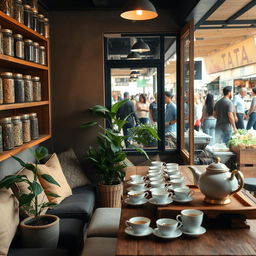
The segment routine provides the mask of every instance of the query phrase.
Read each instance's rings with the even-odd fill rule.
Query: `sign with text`
[[[256,44],[254,38],[252,37],[234,45],[227,48],[212,55],[208,56],[204,58],[206,69],[209,74],[219,72],[225,70],[232,69],[238,67],[245,66],[251,64],[256,63]]]

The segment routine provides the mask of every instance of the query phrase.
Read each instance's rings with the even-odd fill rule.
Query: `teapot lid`
[[[219,157],[215,157],[217,158],[214,158],[214,162],[210,164],[207,168],[207,170],[222,172],[226,172],[229,171],[229,168],[224,164],[220,162],[220,158]]]

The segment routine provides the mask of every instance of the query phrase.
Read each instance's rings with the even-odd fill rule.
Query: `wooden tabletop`
[[[118,233],[116,256],[153,256],[198,255],[210,256],[211,255],[256,255],[256,220],[248,220],[248,224],[250,225],[250,229],[225,229],[222,227],[218,227],[217,222],[215,227],[207,230],[206,234],[193,239],[182,236],[173,240],[162,240],[152,235],[142,238],[136,238],[126,235],[124,231],[125,229],[125,221],[132,217],[139,216],[147,217],[151,219],[151,227],[155,228],[156,226],[155,222],[157,218],[157,207],[146,203],[144,206],[133,208],[123,204],[121,214],[120,225]],[[127,167],[126,177],[128,180],[130,175],[135,174],[145,174],[149,167],[142,166],[138,167]],[[187,184],[193,184],[193,178],[187,166],[180,166],[181,170],[185,176]],[[205,166],[198,166],[199,169],[204,170]]]

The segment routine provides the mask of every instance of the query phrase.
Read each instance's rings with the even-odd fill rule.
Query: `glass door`
[[[187,164],[194,164],[194,25],[192,21],[183,27],[180,37],[180,102],[180,110],[181,122],[180,126],[181,142],[181,155]]]

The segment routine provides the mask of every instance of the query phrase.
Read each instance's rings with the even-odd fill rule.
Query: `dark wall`
[[[53,123],[53,140],[52,140],[54,151],[59,152],[71,147],[73,147],[79,158],[85,152],[89,145],[94,144],[97,134],[97,128],[91,128],[83,130],[79,127],[82,123],[93,119],[85,111],[90,107],[96,104],[104,104],[104,74],[103,51],[103,33],[108,32],[179,32],[179,28],[176,13],[171,13],[165,10],[160,10],[158,19],[152,21],[136,22],[127,21],[119,18],[119,12],[90,11],[72,12],[49,12],[51,24],[51,71]]]

